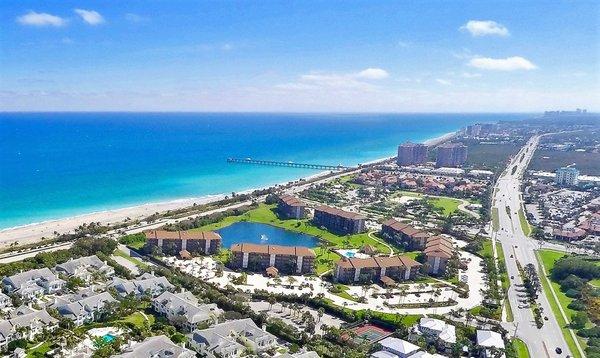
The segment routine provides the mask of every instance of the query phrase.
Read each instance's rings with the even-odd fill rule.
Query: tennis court
[[[380,327],[370,324],[366,324],[353,328],[352,330],[356,335],[355,342],[359,343],[363,341],[366,341],[370,343],[373,343],[392,333],[392,331],[384,329]]]

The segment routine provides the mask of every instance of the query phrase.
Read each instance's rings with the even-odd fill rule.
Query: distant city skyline
[[[362,1],[340,2],[255,2],[131,1],[127,2],[75,1],[48,2],[27,0],[0,2],[0,19],[3,25],[0,40],[0,111],[190,111],[275,112],[537,112],[586,108],[590,111],[600,111],[600,3],[592,1],[497,1],[489,2],[455,1],[374,2]]]

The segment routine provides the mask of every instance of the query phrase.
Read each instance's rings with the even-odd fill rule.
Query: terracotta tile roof
[[[218,233],[210,231],[177,231],[155,230],[144,231],[144,233],[147,239],[179,240],[181,239],[192,240],[221,240],[221,237]]]
[[[253,253],[266,254],[302,256],[307,257],[316,257],[316,256],[313,250],[307,247],[299,246],[266,245],[253,244],[249,243],[242,243],[238,244],[231,245],[231,252]]]
[[[406,227],[410,225],[403,223],[395,219],[392,218],[387,220],[381,225],[386,226],[387,226],[393,229],[393,230],[400,231],[401,229]]]
[[[432,237],[427,240],[426,247],[437,245],[443,245],[453,250],[453,246],[451,240],[443,236],[435,236],[433,237]]]
[[[296,197],[288,194],[278,195],[279,200],[280,200],[289,206],[301,206],[303,207],[307,205],[302,201]]]
[[[445,246],[440,244],[436,245],[434,245],[427,247],[424,251],[425,255],[428,256],[435,257],[450,258],[454,255],[453,254],[452,250]]]
[[[407,268],[416,266],[420,266],[421,264],[408,257],[404,256],[378,256],[380,257],[368,258],[344,258],[338,261],[337,265],[343,268],[370,268],[393,267],[403,267]]]
[[[328,206],[323,205],[315,208],[315,211],[319,211],[348,219],[355,220],[361,220],[359,219],[365,220],[366,218],[365,216],[359,213],[355,213]]]

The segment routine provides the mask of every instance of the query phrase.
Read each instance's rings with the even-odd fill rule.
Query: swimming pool
[[[241,243],[266,244],[275,245],[317,247],[319,242],[317,238],[313,236],[287,230],[266,224],[250,222],[238,222],[223,228],[217,231],[222,238],[223,247],[229,248],[232,244]]]
[[[106,333],[102,338],[104,342],[109,343],[113,341],[116,337],[113,335],[109,333]]]

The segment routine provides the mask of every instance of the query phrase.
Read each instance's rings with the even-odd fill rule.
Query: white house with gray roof
[[[83,298],[73,302],[59,305],[57,307],[58,312],[63,316],[73,321],[77,327],[86,323],[92,322],[98,318],[103,311],[104,308],[108,303],[117,302],[108,292],[103,292],[98,294]]]
[[[414,354],[419,351],[420,347],[404,340],[398,338],[392,337],[388,337],[376,343],[382,346],[382,350],[375,352],[370,356],[373,358],[391,358],[395,356],[401,358],[411,357]]]
[[[113,356],[113,358],[137,358],[141,357],[150,358],[193,358],[197,356],[194,351],[185,348],[177,345],[164,335],[156,336],[147,338],[143,341],[124,348],[123,353]]]
[[[224,358],[240,357],[247,347],[251,347],[253,351],[259,353],[277,346],[277,338],[273,335],[261,329],[250,319],[245,319],[235,320],[217,324],[212,327],[206,329],[194,331],[190,344],[198,353],[217,355]]]
[[[485,358],[491,358],[497,356],[492,352],[495,350],[499,350],[504,351],[505,347],[504,341],[501,334],[493,331],[487,330],[477,330],[476,337],[477,345],[483,348],[481,352],[481,356]],[[500,357],[506,357],[503,353]]]
[[[95,255],[90,256],[82,257],[75,259],[71,259],[66,262],[55,266],[54,270],[58,273],[64,274],[68,277],[76,277],[89,283],[94,273],[99,273],[107,276],[111,276],[115,274],[114,268],[101,260]]]
[[[147,276],[145,275],[139,279],[131,280],[127,280],[115,277],[110,284],[109,287],[114,287],[120,296],[124,297],[130,294],[139,297],[145,294],[155,297],[166,291],[170,291],[174,289],[174,287],[165,277],[161,276],[157,277],[152,275]]]
[[[50,316],[46,310],[40,310],[18,315],[10,319],[0,321],[0,349],[4,350],[9,343],[15,340],[22,339],[31,340],[44,331],[44,330],[52,332],[58,327],[58,320]]]
[[[29,300],[46,294],[50,294],[58,292],[62,290],[65,284],[65,281],[59,278],[47,268],[43,268],[39,269],[34,269],[3,278],[2,282],[6,293],[16,293],[24,299]]]
[[[223,312],[216,304],[198,304],[198,300],[190,292],[184,291],[177,293],[166,291],[159,296],[153,299],[152,304],[153,309],[158,313],[164,315],[172,324],[182,327],[186,332],[191,332],[196,329],[198,325],[215,323]]]
[[[457,342],[455,326],[438,319],[424,317],[420,319],[418,324],[413,328],[413,332],[418,335],[422,335],[427,342],[432,343],[436,343],[440,349],[449,350]]]

